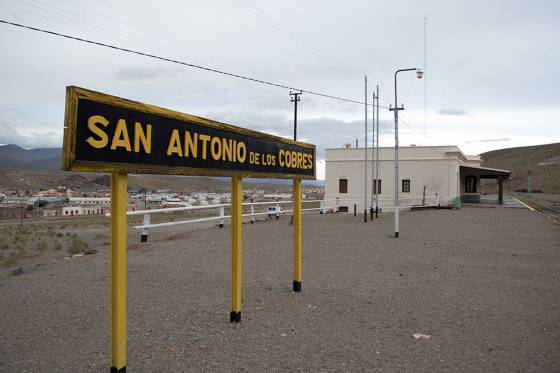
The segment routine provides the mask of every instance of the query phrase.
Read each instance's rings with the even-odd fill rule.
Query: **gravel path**
[[[404,212],[401,216],[401,238],[392,238],[392,215],[387,213],[373,223],[366,224],[348,214],[326,215],[306,215],[303,220],[303,293],[291,293],[292,248],[289,216],[268,223],[244,224],[243,302],[241,324],[229,324],[229,229],[210,228],[187,231],[185,227],[175,227],[152,233],[148,244],[138,244],[136,234],[130,233],[128,259],[128,371],[133,372],[175,371],[275,371],[506,372],[560,372],[560,227],[525,209],[501,208],[465,208],[458,210]],[[95,255],[57,262],[0,281],[0,372],[104,372],[108,371],[107,249]],[[431,335],[430,339],[413,339],[414,332]]]

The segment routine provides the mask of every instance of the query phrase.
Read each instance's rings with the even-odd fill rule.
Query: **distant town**
[[[110,189],[101,189],[93,191],[81,191],[60,186],[56,188],[41,190],[0,190],[0,218],[8,220],[17,219],[34,219],[56,217],[68,217],[86,215],[100,215],[110,213]],[[128,211],[147,210],[157,208],[167,208],[197,206],[205,206],[228,203],[230,202],[230,192],[177,192],[167,189],[151,190],[128,188]],[[243,191],[243,200],[250,202],[286,201],[292,198],[291,193],[265,191],[261,189],[252,188]],[[324,188],[320,187],[303,188],[302,199],[323,199],[324,193]]]

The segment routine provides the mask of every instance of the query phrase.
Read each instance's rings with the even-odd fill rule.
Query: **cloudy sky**
[[[457,144],[466,153],[475,154],[494,149],[560,141],[560,70],[560,50],[558,46],[560,2],[556,0],[524,1],[373,1],[308,0],[304,1],[210,0],[202,2],[161,1],[0,0],[0,19],[38,27],[296,87],[361,101],[364,97],[364,75],[368,75],[369,87],[380,84],[381,105],[386,106],[393,101],[393,73],[397,68],[424,67],[424,17],[427,17],[427,66],[425,80],[417,80],[412,72],[399,75],[399,103],[404,103],[406,110],[400,113],[400,144],[444,145]],[[0,144],[15,143],[25,147],[58,147],[62,144],[65,86],[75,85],[261,131],[289,137],[292,133],[293,109],[287,90],[262,85],[0,24],[0,44],[3,50],[0,62]],[[317,144],[320,158],[325,148],[341,146],[358,138],[363,146],[364,106],[303,94],[299,109],[299,139]],[[387,109],[381,109],[381,146],[394,146],[392,115]]]

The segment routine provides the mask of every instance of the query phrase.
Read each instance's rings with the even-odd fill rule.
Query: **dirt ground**
[[[430,210],[401,213],[401,238],[393,239],[393,215],[387,214],[367,225],[350,214],[306,215],[303,220],[303,293],[295,294],[291,292],[292,255],[290,218],[243,225],[243,304],[241,324],[229,324],[229,229],[178,226],[151,232],[148,244],[139,244],[137,234],[130,228],[128,258],[127,367],[130,372],[178,371],[262,371],[515,372],[560,372],[560,226],[523,208],[464,208],[458,210]],[[19,275],[0,278],[0,371],[13,372],[95,372],[108,370],[108,247],[101,242],[97,254],[66,260],[58,258]],[[414,332],[432,336],[428,339],[413,339]]]

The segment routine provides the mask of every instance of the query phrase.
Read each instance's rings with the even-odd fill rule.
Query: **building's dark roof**
[[[500,176],[506,179],[510,177],[511,171],[499,169],[490,168],[486,167],[460,165],[461,169],[465,172],[472,173],[470,174],[481,176],[481,178],[497,178]]]

